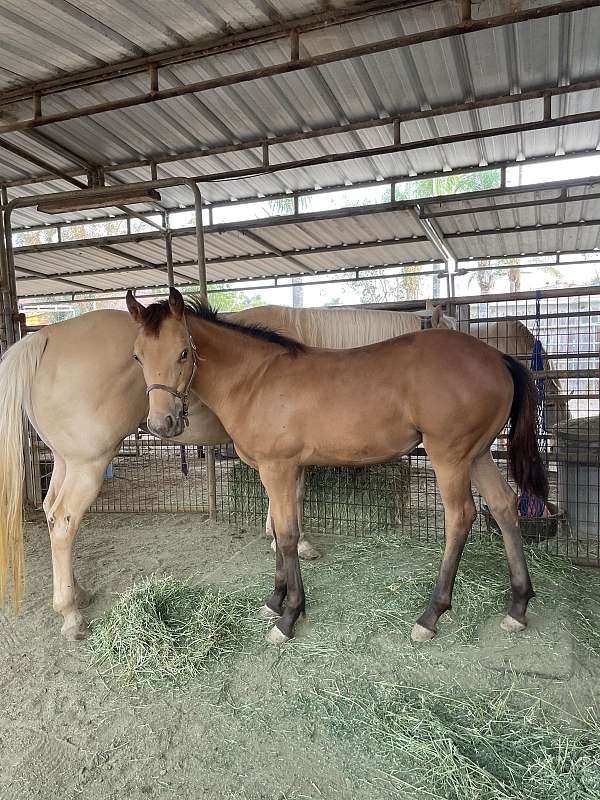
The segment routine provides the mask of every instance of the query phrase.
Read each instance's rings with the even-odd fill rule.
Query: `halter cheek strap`
[[[181,417],[185,426],[189,426],[188,409],[188,397],[196,374],[198,357],[194,341],[188,332],[189,343],[189,347],[192,354],[193,364],[191,373],[181,393],[174,387],[157,383],[147,386],[146,391],[147,397],[152,390],[159,389],[169,393],[182,401],[182,410]]]

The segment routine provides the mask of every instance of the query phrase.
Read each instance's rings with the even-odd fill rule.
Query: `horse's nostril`
[[[165,427],[167,431],[172,430],[174,426],[175,422],[174,417],[171,415],[166,415],[165,420]]]

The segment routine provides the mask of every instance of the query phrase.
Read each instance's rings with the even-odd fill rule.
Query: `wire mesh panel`
[[[101,490],[90,510],[100,512],[179,512],[194,511],[207,512],[206,467],[203,448],[178,445],[162,441],[140,431],[125,439],[119,452],[107,468]],[[40,469],[43,495],[48,490],[52,469],[52,455],[45,445],[40,444]]]
[[[126,439],[119,453],[108,468],[101,492],[92,509],[96,511],[150,511],[154,512],[205,511],[207,507],[206,482],[206,468],[202,450],[194,447],[184,447],[164,442],[141,432]]]
[[[600,500],[599,390],[600,294],[582,292],[563,296],[541,296],[526,300],[506,298],[487,301],[481,297],[457,308],[461,329],[516,357],[532,369],[539,395],[538,443],[547,468],[550,484],[549,516],[521,519],[521,530],[526,539],[539,542],[545,549],[596,565],[600,564],[599,513]],[[508,476],[505,435],[501,435],[493,447],[494,456],[504,474]],[[495,525],[483,505],[480,525],[494,531]]]
[[[551,296],[522,300],[507,295],[501,299],[474,298],[451,306],[460,328],[533,368],[540,397],[538,440],[550,481],[550,497],[544,517],[522,517],[520,526],[525,539],[552,551],[600,566],[599,514],[599,394],[600,294],[582,292],[576,295]],[[361,468],[309,469],[304,507],[305,529],[361,535],[373,532],[408,535],[423,540],[441,539],[444,533],[444,513],[433,470],[424,450],[420,447],[409,456],[391,464]],[[266,515],[267,498],[255,472],[235,461],[228,473],[220,473],[229,485],[220,487],[220,511],[226,519],[262,523]],[[473,529],[473,536],[501,533],[482,498],[474,491],[479,514]],[[502,473],[509,479],[505,430],[493,444],[492,453]]]
[[[600,506],[599,354],[600,340],[600,292],[544,292],[539,298],[519,299],[509,295],[451,301],[450,312],[458,319],[458,327],[533,367],[540,398],[538,440],[551,482],[547,516],[521,520],[524,536],[551,551],[594,564],[600,564],[599,510]],[[443,537],[444,514],[433,471],[422,447],[391,464],[359,468],[308,468],[304,505],[305,529],[355,535],[379,533],[408,535],[425,541]],[[204,448],[162,442],[142,432],[127,438],[117,457],[112,461],[93,511],[207,511],[207,473]],[[239,461],[231,445],[216,449],[216,478],[217,510],[222,519],[259,526],[265,523],[268,501],[256,472]],[[473,530],[474,536],[498,531],[481,498],[475,496],[480,513]],[[36,453],[44,491],[48,486],[52,454],[41,444]],[[503,474],[508,477],[505,431],[494,442],[492,452]]]
[[[307,467],[304,500],[304,529],[320,532],[339,532],[347,534],[374,533],[385,530],[402,528],[407,519],[406,513],[410,491],[410,463],[408,458],[403,458],[393,463],[357,468],[333,467]],[[221,514],[230,521],[243,521],[258,525],[263,525],[267,515],[268,499],[257,472],[236,459],[232,464],[228,472],[221,471],[219,475],[221,482],[218,492]]]

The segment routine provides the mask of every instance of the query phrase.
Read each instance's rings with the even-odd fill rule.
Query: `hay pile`
[[[120,597],[112,608],[94,624],[89,642],[96,666],[129,684],[156,686],[177,686],[202,674],[210,664],[239,649],[248,630],[250,609],[249,600],[237,594],[226,593],[218,589],[197,587],[170,577],[153,575],[145,578]]]
[[[311,467],[307,468],[304,511],[305,527],[323,533],[341,532],[352,533],[374,533],[397,528],[403,524],[410,485],[410,467],[408,459],[402,459],[397,462],[356,468],[344,467]],[[267,515],[268,500],[257,471],[236,460],[229,469],[228,482],[229,495],[223,497],[224,505],[229,508],[230,513],[243,520],[249,519],[260,524]]]
[[[590,714],[569,729],[552,721],[548,712],[554,710],[538,696],[522,690],[508,689],[485,692],[454,692],[357,680],[344,685],[334,682],[303,695],[299,701],[304,711],[317,718],[337,736],[347,740],[351,746],[370,751],[377,760],[384,776],[408,797],[419,796],[452,800],[589,800],[600,797],[600,726],[598,718]]]

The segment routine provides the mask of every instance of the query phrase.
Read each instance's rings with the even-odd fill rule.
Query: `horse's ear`
[[[173,315],[176,319],[181,320],[184,313],[184,301],[180,292],[172,286],[169,293],[169,307]]]
[[[432,306],[431,317],[431,327],[434,328],[440,327],[440,324],[442,320],[443,314],[443,309],[441,305]]]
[[[126,296],[126,302],[127,308],[134,321],[139,324],[143,321],[143,317],[145,312],[145,308],[134,296],[132,291],[128,289]]]

